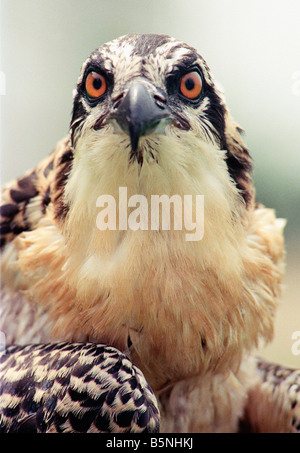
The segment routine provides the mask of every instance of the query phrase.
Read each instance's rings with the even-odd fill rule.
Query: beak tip
[[[138,148],[139,140],[140,136],[133,128],[129,128],[129,132],[131,147],[133,152],[136,152]]]

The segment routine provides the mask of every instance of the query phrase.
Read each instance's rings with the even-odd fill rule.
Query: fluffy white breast
[[[242,213],[244,206],[235,186],[228,173],[225,161],[225,153],[206,143],[189,133],[179,132],[171,126],[165,134],[141,139],[144,159],[142,167],[135,161],[130,160],[130,149],[129,140],[126,136],[111,133],[112,128],[108,125],[106,131],[101,131],[101,140],[98,133],[93,131],[82,135],[76,146],[74,163],[65,190],[65,200],[70,209],[65,228],[65,233],[77,252],[90,259],[94,254],[107,265],[111,266],[115,252],[120,250],[120,244],[126,250],[124,243],[134,237],[146,242],[159,236],[157,232],[151,232],[150,228],[146,231],[99,231],[96,225],[96,219],[100,209],[96,207],[98,197],[103,194],[112,195],[116,201],[117,212],[119,204],[119,187],[126,187],[128,198],[136,194],[147,197],[149,208],[151,204],[151,195],[180,195],[183,201],[185,195],[189,195],[193,198],[194,218],[196,195],[204,195],[204,235],[202,240],[191,244],[185,240],[186,229],[180,232],[169,231],[161,232],[165,242],[180,241],[180,247],[188,253],[198,254],[199,265],[218,267],[222,262],[222,271],[231,276],[233,269],[240,269],[239,245],[245,233],[242,227]],[[116,266],[120,266],[122,261],[119,251]]]

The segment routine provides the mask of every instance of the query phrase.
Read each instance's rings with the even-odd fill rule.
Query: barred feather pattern
[[[24,432],[47,433],[77,432],[102,433],[121,432],[125,433],[158,432],[160,423],[157,402],[141,371],[121,353],[117,349],[101,344],[63,342],[59,343],[21,346],[7,346],[2,352],[0,359],[0,432]]]
[[[300,433],[300,369],[293,369],[277,364],[275,364],[260,358],[256,358],[256,368],[258,380],[255,385],[251,387],[248,396],[244,419],[242,425],[244,431],[267,433]]]
[[[46,214],[48,209],[54,204],[54,219],[59,214],[62,216],[65,208],[62,201],[63,186],[67,177],[73,157],[73,153],[70,144],[70,139],[68,135],[67,137],[60,141],[52,152],[42,160],[42,161],[36,168],[29,170],[22,176],[6,184],[1,190],[0,219],[0,245],[1,249],[22,232],[34,230],[38,223]]]

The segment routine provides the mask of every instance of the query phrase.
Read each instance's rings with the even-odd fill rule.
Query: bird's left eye
[[[85,87],[87,94],[90,98],[95,99],[100,97],[105,94],[107,87],[106,80],[104,76],[96,72],[90,72],[86,78]]]
[[[191,71],[193,72],[186,73],[181,79],[179,88],[182,95],[190,100],[196,100],[200,96],[202,89],[202,82],[200,74],[196,71]]]

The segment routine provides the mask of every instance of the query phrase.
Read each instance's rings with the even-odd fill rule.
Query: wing
[[[62,215],[63,205],[62,196],[62,189],[68,174],[73,157],[69,139],[68,137],[60,142],[51,154],[45,159],[34,169],[30,170],[21,177],[5,185],[2,190],[0,210],[1,248],[3,250],[7,244],[14,240],[15,237],[24,231],[33,230],[46,213],[49,206],[55,207],[55,219]]]
[[[102,344],[80,343],[59,343],[42,345],[12,346],[6,348],[0,359],[0,432],[33,432],[37,433],[60,432],[99,432],[103,433],[118,432],[159,432],[159,413],[156,399],[140,370],[129,361],[126,356],[114,348]]]
[[[48,318],[41,307],[37,307],[28,302],[22,286],[22,274],[15,266],[18,254],[18,248],[15,242],[21,233],[34,230],[45,217],[50,222],[59,223],[66,213],[66,207],[63,202],[63,188],[68,176],[73,158],[69,137],[58,143],[58,144],[52,153],[48,156],[34,169],[29,171],[21,177],[5,185],[2,190],[0,213],[1,251],[1,275],[2,275],[0,328],[5,334],[7,343],[16,343],[43,342],[50,339],[50,328],[47,328]]]
[[[257,373],[258,380],[255,385],[249,391],[245,415],[242,425],[242,430],[248,432],[275,433],[300,433],[300,369],[292,369],[279,365],[268,362],[262,359],[256,359]]]

